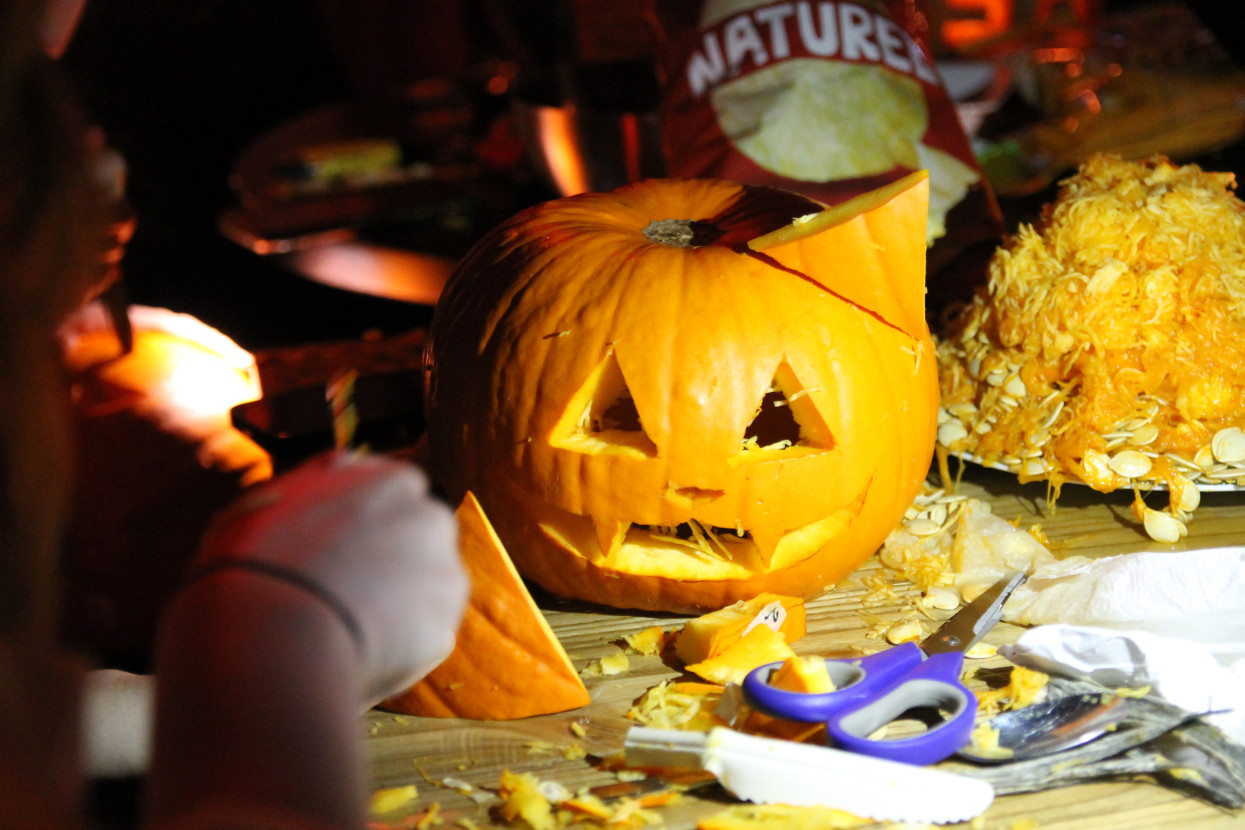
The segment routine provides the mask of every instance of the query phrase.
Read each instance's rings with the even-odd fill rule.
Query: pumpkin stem
[[[674,247],[698,247],[710,244],[721,236],[721,232],[711,224],[694,220],[673,219],[653,220],[642,231],[649,241]]]
[[[691,220],[665,219],[652,221],[642,230],[645,237],[653,242],[678,247],[690,247],[694,236],[691,226]]]

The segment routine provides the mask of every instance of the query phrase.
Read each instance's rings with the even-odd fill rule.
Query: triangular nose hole
[[[599,452],[614,447],[640,451],[648,455],[655,455],[656,447],[644,431],[637,409],[612,349],[592,372],[572,398],[554,430],[551,442],[554,446],[585,452]]]
[[[776,370],[773,380],[745,432],[743,443],[746,448],[758,449],[762,448],[779,449],[791,446],[799,446],[829,449],[833,447],[834,440],[826,421],[817,408],[809,389],[802,384],[785,360]]]

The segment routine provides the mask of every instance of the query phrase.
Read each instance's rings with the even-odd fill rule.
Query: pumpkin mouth
[[[738,527],[728,528],[704,525],[694,519],[674,526],[633,524],[631,527],[642,533],[646,533],[655,540],[682,545],[692,550],[712,556],[720,556],[729,560],[734,560],[736,551],[731,548],[739,548],[746,543],[754,543],[750,532]]]
[[[762,574],[786,569],[817,554],[847,530],[862,510],[868,490],[867,485],[850,504],[806,525],[780,533],[768,534],[739,527],[726,528],[691,519],[677,525],[654,525],[611,520],[596,520],[529,499],[525,509],[546,541],[569,555],[586,560],[606,570],[686,581],[746,579]]]

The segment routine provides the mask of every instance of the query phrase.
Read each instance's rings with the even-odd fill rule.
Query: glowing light
[[[960,48],[1005,34],[1012,26],[1012,0],[943,0],[943,12],[945,18],[940,30],[943,41],[952,48]]]
[[[576,134],[575,117],[576,111],[570,108],[564,109],[543,106],[537,111],[538,136],[541,146],[541,155],[548,167],[550,175],[562,195],[574,195],[589,190],[588,176]]]
[[[62,334],[66,364],[75,377],[75,394],[81,407],[90,414],[103,414],[121,407],[140,406],[157,409],[168,418],[189,421],[209,420],[227,423],[231,407],[259,398],[261,393],[255,357],[225,335],[189,315],[140,306],[129,309],[134,332],[134,349],[122,355],[113,332],[95,315],[88,313],[75,320],[72,327]]]
[[[161,333],[139,331],[136,336],[135,355],[141,359],[143,351],[153,351],[153,362],[163,364],[153,378],[158,384],[147,390],[150,396],[192,416],[209,417],[226,413],[234,406],[258,398],[258,388],[246,367],[231,364],[228,358],[195,342]]]

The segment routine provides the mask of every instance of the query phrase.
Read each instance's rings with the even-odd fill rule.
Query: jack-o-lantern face
[[[647,181],[614,192],[559,199],[519,214],[483,239],[460,265],[439,302],[429,341],[428,425],[433,472],[453,500],[473,490],[522,573],[557,594],[622,607],[691,612],[719,606],[767,590],[809,596],[844,577],[872,553],[908,507],[929,467],[936,420],[938,380],[923,308],[927,179],[921,173],[833,209],[784,192],[709,181]]]

